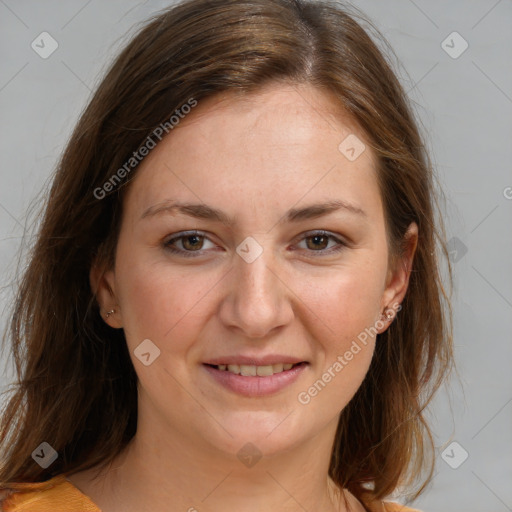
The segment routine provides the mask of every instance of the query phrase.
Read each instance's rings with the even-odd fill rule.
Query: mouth
[[[303,373],[307,371],[309,364],[308,362],[303,361],[298,363],[278,363],[270,365],[220,364],[203,363],[203,367],[206,371],[206,374],[217,384],[233,393],[247,397],[253,398],[273,395],[285,390],[300,378]]]
[[[303,361],[298,363],[281,363],[269,365],[264,365],[258,366],[254,365],[222,364],[217,365],[205,363],[205,365],[220,371],[223,372],[229,372],[233,374],[249,377],[266,377],[289,371],[298,366],[307,365],[307,362]]]

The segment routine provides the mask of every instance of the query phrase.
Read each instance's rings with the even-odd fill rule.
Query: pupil
[[[188,244],[189,247],[187,248],[193,248],[191,249],[197,248],[198,245],[201,237],[197,235],[190,235],[185,238],[185,248]],[[193,244],[190,244],[190,240],[194,240],[196,241],[191,243]]]
[[[323,235],[315,235],[311,237],[313,239],[314,247],[318,248],[321,245],[325,245],[325,240],[326,242],[327,237]],[[320,241],[320,245],[316,244]],[[322,239],[324,242],[324,244],[322,244]]]

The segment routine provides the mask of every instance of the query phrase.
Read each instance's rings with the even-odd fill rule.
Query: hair
[[[433,475],[433,438],[424,411],[452,367],[452,309],[442,280],[453,280],[438,203],[435,173],[411,107],[391,63],[370,36],[372,31],[385,41],[376,28],[354,9],[328,0],[188,0],[165,9],[142,26],[111,65],[82,114],[59,161],[42,210],[41,222],[15,297],[8,333],[17,375],[1,414],[0,445],[4,453],[0,469],[0,484],[43,481],[64,472],[71,473],[110,463],[135,435],[137,420],[137,377],[128,352],[123,330],[110,328],[103,320],[88,277],[92,264],[106,270],[114,265],[124,195],[136,171],[136,164],[121,186],[111,186],[100,200],[95,192],[111,179],[168,117],[193,97],[197,102],[222,92],[249,94],[272,82],[310,85],[333,96],[364,132],[377,158],[377,178],[383,204],[390,251],[396,258],[403,253],[405,232],[412,221],[418,224],[419,236],[408,288],[401,311],[384,333],[378,335],[374,356],[362,385],[341,413],[330,460],[329,477],[360,499],[370,493],[373,500],[382,498],[399,488],[419,487],[415,497],[422,492]],[[60,454],[47,470],[35,463],[30,454],[44,440]],[[447,262],[447,276],[442,279],[441,258]]]

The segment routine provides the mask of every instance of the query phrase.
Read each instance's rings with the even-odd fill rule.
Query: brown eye
[[[318,231],[316,232],[308,233],[301,239],[301,243],[305,242],[305,247],[301,247],[303,250],[304,248],[309,255],[320,256],[324,256],[331,255],[346,248],[348,244],[328,232],[322,231]]]
[[[200,235],[189,235],[181,237],[182,241],[182,245],[185,250],[196,250],[201,249],[204,241],[204,237]]]
[[[183,256],[199,256],[205,252],[209,248],[213,248],[215,244],[212,243],[207,236],[201,233],[192,231],[194,232],[183,232],[180,234],[169,239],[163,244],[165,249],[169,252]],[[205,247],[205,241],[211,244],[210,247]]]
[[[306,237],[306,244],[309,250],[310,249],[315,250],[320,249],[324,249],[328,246],[329,237],[324,235],[311,235],[313,236]],[[307,242],[311,241],[311,243]]]

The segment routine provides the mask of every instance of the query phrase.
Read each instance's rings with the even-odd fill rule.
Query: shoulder
[[[0,488],[0,511],[5,512],[47,512],[50,510],[53,512],[101,512],[88,497],[83,494],[70,482],[66,479],[65,475],[60,475],[44,482],[30,483],[11,483]]]
[[[385,501],[375,500],[370,497],[372,496],[365,493],[362,497],[362,502],[368,512],[422,512],[417,509],[414,509],[398,503]]]
[[[367,505],[368,512],[422,512],[417,509],[410,508],[404,505],[398,503],[392,502],[385,502],[381,501],[379,502],[373,502]]]
[[[384,504],[383,502],[385,512],[422,512],[417,509],[413,509],[397,503],[391,502],[385,502]]]

